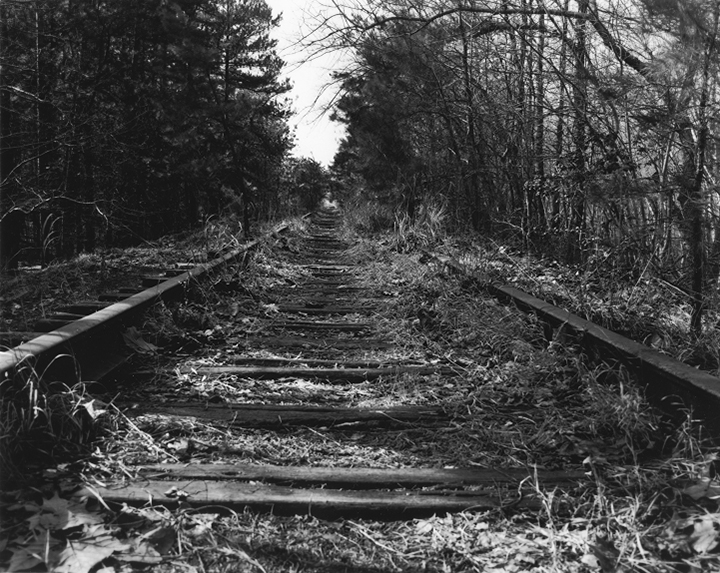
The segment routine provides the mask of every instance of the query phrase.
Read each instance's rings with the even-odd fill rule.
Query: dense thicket
[[[718,128],[718,2],[707,0],[645,0],[641,2],[581,0],[396,0],[359,2],[325,19],[324,47],[353,49],[356,65],[339,77],[344,91],[335,115],[348,126],[348,135],[336,159],[336,168],[362,173],[370,193],[388,194],[412,216],[419,204],[439,204],[451,214],[453,224],[488,232],[510,231],[522,238],[527,247],[577,263],[612,261],[612,269],[634,279],[653,268],[688,292],[694,305],[693,328],[699,331],[704,292],[717,284],[720,248]]]
[[[45,0],[41,2],[0,1],[0,267],[14,265],[32,247],[44,257],[73,254],[100,245],[121,245],[190,227],[228,207],[236,211],[246,227],[252,215],[274,203],[271,190],[276,189],[291,138],[286,121],[288,111],[281,97],[290,87],[280,79],[281,63],[269,34],[277,22],[264,0]]]

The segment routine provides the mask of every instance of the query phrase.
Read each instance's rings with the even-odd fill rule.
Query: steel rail
[[[201,264],[192,269],[81,318],[6,351],[0,352],[0,383],[9,379],[25,368],[29,368],[44,379],[93,381],[103,376],[126,360],[129,354],[122,335],[123,328],[131,325],[141,313],[160,301],[181,297],[189,286],[239,258],[269,238],[287,229],[289,225],[284,222],[266,234],[207,263]]]
[[[636,375],[645,388],[647,398],[669,414],[684,416],[688,409],[692,409],[693,417],[702,421],[706,428],[716,437],[720,437],[720,378],[693,367],[648,346],[619,334],[509,285],[490,284],[478,281],[490,294],[505,303],[511,303],[524,312],[533,314],[553,329],[562,329],[574,337],[582,347],[597,357],[614,359],[623,364]],[[451,259],[428,251],[424,252],[457,275],[473,276],[464,267]]]

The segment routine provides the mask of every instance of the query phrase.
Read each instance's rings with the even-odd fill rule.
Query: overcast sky
[[[331,163],[344,132],[342,126],[329,120],[329,114],[323,114],[322,109],[331,99],[331,93],[323,93],[323,88],[330,79],[330,71],[338,67],[336,56],[326,55],[308,62],[302,62],[309,55],[296,45],[303,28],[303,22],[318,4],[316,0],[266,0],[275,15],[282,13],[280,28],[276,28],[273,34],[278,40],[278,53],[286,62],[284,76],[289,78],[294,86],[289,95],[293,102],[294,115],[289,122],[294,126],[297,140],[294,155],[312,158],[327,166]]]

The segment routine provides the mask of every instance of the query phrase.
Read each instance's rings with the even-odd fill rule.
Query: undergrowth
[[[469,274],[481,284],[510,284],[609,329],[629,337],[715,375],[720,374],[720,293],[715,289],[707,289],[703,332],[699,337],[690,332],[691,297],[682,286],[657,274],[651,265],[630,264],[616,259],[617,253],[591,252],[586,262],[580,266],[563,265],[556,260],[529,254],[511,244],[502,244],[467,231],[462,236],[447,234],[447,213],[441,205],[420,205],[415,217],[410,217],[402,210],[370,201],[349,205],[347,211],[348,233],[372,238],[397,251],[410,253],[425,249],[438,251],[464,266]]]
[[[51,378],[49,382],[44,372],[38,372],[28,363],[21,363],[15,373],[0,382],[0,473],[5,484],[23,484],[31,476],[38,477],[35,470],[61,463],[75,460],[88,454],[96,439],[107,429],[110,422],[105,405],[92,397],[85,384],[78,382],[64,382]],[[69,356],[59,356],[56,361],[72,362]]]

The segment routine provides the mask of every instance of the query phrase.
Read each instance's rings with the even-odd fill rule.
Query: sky
[[[278,54],[286,63],[283,75],[292,81],[293,89],[287,96],[292,100],[295,114],[290,120],[290,124],[295,128],[296,146],[293,152],[294,156],[311,158],[326,166],[332,162],[340,140],[344,134],[344,129],[341,125],[331,121],[327,112],[323,113],[323,105],[327,105],[332,97],[331,90],[322,90],[329,81],[332,69],[338,69],[338,57],[328,54],[319,57],[308,62],[304,62],[308,55],[307,51],[297,45],[303,26],[303,21],[318,8],[318,0],[265,0],[275,15],[282,13],[281,25],[272,34],[278,41]]]

